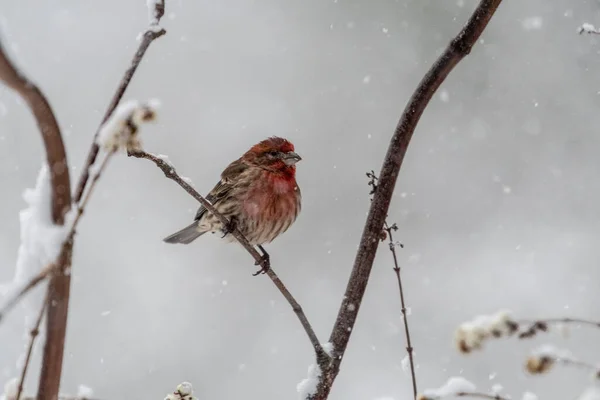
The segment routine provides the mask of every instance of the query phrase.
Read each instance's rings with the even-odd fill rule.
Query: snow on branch
[[[0,288],[0,294],[6,295],[19,287],[49,264],[55,262],[60,252],[68,232],[68,225],[56,225],[53,221],[51,200],[52,198],[50,176],[47,165],[45,163],[39,171],[35,187],[24,191],[23,198],[28,206],[19,212],[20,226],[20,242],[13,282]]]
[[[515,333],[518,329],[518,324],[510,319],[509,312],[503,310],[491,315],[482,315],[460,325],[455,335],[455,341],[458,348],[462,353],[467,353],[481,348],[484,341],[490,338],[499,338],[505,336],[509,336]]]
[[[438,388],[432,389],[425,389],[421,395],[419,395],[418,400],[437,400],[446,397],[452,396],[456,396],[462,392],[474,392],[476,389],[475,385],[466,379],[462,377],[450,377],[444,385]]]
[[[578,28],[578,32],[580,35],[584,33],[591,34],[600,34],[600,30],[599,30],[592,24],[588,23],[584,23]]]
[[[148,18],[150,26],[157,26],[160,20],[164,14],[165,8],[165,4],[164,0],[146,0],[146,4],[148,9]]]
[[[526,369],[529,373],[534,375],[546,373],[556,364],[561,364],[567,366],[582,368],[591,371],[594,379],[600,379],[600,366],[594,365],[590,363],[574,358],[568,350],[558,349],[550,345],[543,345],[533,351],[526,361]]]
[[[501,310],[494,314],[490,315],[480,315],[471,320],[460,325],[455,334],[455,343],[460,352],[465,353],[481,349],[484,342],[490,339],[494,339],[512,336],[516,335],[520,339],[526,339],[534,337],[539,333],[547,332],[552,325],[565,331],[567,325],[579,325],[600,328],[600,322],[577,318],[556,318],[533,320],[517,320],[510,317],[509,311]]]
[[[156,112],[160,104],[157,100],[151,100],[145,103],[141,103],[135,100],[131,100],[120,104],[111,116],[100,128],[96,141],[99,146],[109,152],[124,151],[132,151],[141,150],[142,146],[138,134],[139,129],[142,123],[155,120],[156,116]]]
[[[167,395],[164,400],[197,400],[197,398],[193,396],[193,388],[191,383],[187,382],[183,382],[177,386],[176,390],[172,393]]]
[[[302,400],[308,399],[308,398],[316,393],[320,378],[322,374],[321,368],[316,364],[311,364],[308,368],[307,378],[303,379],[297,386],[297,390],[299,394],[299,399]]]

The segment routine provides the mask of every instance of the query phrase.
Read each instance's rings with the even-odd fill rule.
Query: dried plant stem
[[[47,291],[39,313],[34,325],[30,332],[30,340],[26,356],[25,362],[22,369],[17,392],[16,400],[20,400],[24,388],[24,384],[33,349],[34,345],[36,339],[39,334],[39,328],[49,301],[49,294]]]
[[[130,66],[126,71],[111,101],[95,134],[94,139],[89,152],[74,194],[74,201],[78,203],[81,198],[90,175],[89,168],[95,161],[99,151],[99,147],[95,140],[102,126],[110,117],[118,105],[130,83],[147,50],[153,41],[166,34],[166,30],[161,28],[157,29],[155,28],[164,14],[165,4],[165,0],[155,1],[155,10],[154,14],[156,21],[154,25],[149,26],[142,38],[142,40],[131,62]]]
[[[509,398],[501,396],[497,394],[490,394],[474,392],[458,392],[455,396],[462,397],[470,397],[486,399],[491,400],[510,400]]]
[[[269,264],[268,258],[264,257],[252,246],[241,232],[236,228],[231,233],[237,240],[255,260],[256,265],[261,265],[266,271],[266,275],[270,278],[277,288],[288,302],[296,314],[306,333],[313,347],[318,361],[324,365],[329,361],[329,357],[325,352],[313,329],[300,305],[279,278]],[[189,194],[200,203],[211,213],[215,215],[224,226],[230,226],[229,221],[213,207],[213,205],[202,196],[178,174],[172,164],[148,152],[136,150],[132,150],[127,153],[131,157],[147,159],[151,161],[164,173],[165,177],[174,181],[180,186]]]
[[[316,393],[310,396],[310,400],[323,400],[327,399],[334,381],[338,374],[362,301],[370,275],[378,244],[403,160],[410,141],[421,116],[435,92],[453,69],[470,51],[479,38],[502,0],[481,0],[468,22],[454,39],[450,43],[423,78],[406,106],[390,142],[379,176],[378,188],[374,195],[363,231],[352,271],[348,283],[329,341],[333,346],[334,352],[331,365],[322,371]]]
[[[546,325],[553,325],[568,324],[592,326],[593,327],[600,328],[600,322],[591,320],[574,318],[556,318],[533,320],[528,320],[524,319],[515,321],[520,325],[531,325],[531,326],[543,324]]]
[[[394,241],[392,232],[398,229],[397,228],[396,224],[389,226],[386,221],[384,224],[384,228],[387,233],[389,241],[388,245],[393,257],[394,265],[393,269],[396,275],[398,284],[401,304],[401,311],[403,319],[406,339],[406,349],[408,354],[410,366],[414,399],[416,399],[418,394],[415,369],[414,364],[414,353],[411,341],[411,338],[409,330],[407,314],[407,310],[405,305],[404,294],[398,261],[396,251],[397,244]]]
[[[573,367],[587,370],[594,373],[595,378],[600,378],[600,367],[591,363],[584,361],[572,358],[562,357],[557,357],[554,359],[556,363],[561,364],[568,367]]]

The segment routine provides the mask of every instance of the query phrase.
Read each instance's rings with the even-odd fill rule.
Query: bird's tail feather
[[[193,223],[181,230],[163,239],[164,242],[169,243],[175,243],[188,244],[190,243],[205,233],[198,230],[198,222],[194,221]]]

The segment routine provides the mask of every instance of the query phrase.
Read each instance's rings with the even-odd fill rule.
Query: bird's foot
[[[260,265],[261,269],[252,274],[254,275],[252,276],[256,276],[260,274],[264,274],[268,272],[270,269],[270,257],[269,255],[262,246],[258,245],[259,249],[262,251],[262,255],[260,260],[255,262],[255,265]]]
[[[221,238],[223,238],[234,231],[237,227],[237,221],[234,216],[229,219],[229,223],[222,228],[222,232],[223,234]]]

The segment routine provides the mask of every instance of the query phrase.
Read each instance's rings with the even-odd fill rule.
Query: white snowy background
[[[449,77],[426,110],[405,159],[388,219],[400,225],[398,237],[406,246],[400,253],[421,389],[441,386],[449,376],[465,376],[484,392],[499,383],[517,399],[526,389],[544,398],[574,398],[589,381],[586,373],[562,369],[550,377],[527,378],[522,367],[528,349],[551,341],[590,361],[600,360],[597,331],[573,330],[568,340],[554,333],[529,342],[495,341],[486,345],[486,352],[460,356],[452,344],[455,327],[474,316],[507,307],[522,317],[579,316],[598,318],[599,291],[600,187],[599,172],[600,38],[576,33],[582,22],[600,23],[599,1],[505,1],[471,54]],[[202,193],[211,189],[223,168],[252,144],[271,134],[292,139],[303,159],[297,170],[303,197],[303,213],[292,229],[268,247],[274,268],[300,302],[323,342],[328,338],[353,261],[369,202],[365,171],[378,169],[399,115],[422,75],[473,11],[475,0],[325,1],[169,0],[162,24],[169,33],[151,46],[125,97],[161,99],[158,122],[143,129],[146,150],[166,154]],[[252,259],[240,248],[207,236],[187,247],[165,245],[160,239],[189,223],[198,205],[148,161],[118,157],[105,174],[79,228],[74,255],[72,297],[62,391],[74,393],[82,383],[93,388],[97,398],[118,399],[134,390],[134,398],[160,398],[185,379],[192,382],[199,399],[292,399],[313,358],[310,345],[292,311],[267,277],[252,277]],[[13,55],[48,95],[64,133],[75,182],[100,119],[138,44],[135,39],[148,23],[145,1],[0,0],[0,26]],[[405,351],[397,290],[388,249],[382,244],[342,369],[331,396],[331,400],[400,400],[411,396],[410,376],[401,366]],[[19,242],[19,210],[25,207],[21,192],[34,184],[43,155],[39,134],[28,110],[15,94],[0,86],[0,176],[2,200],[0,210],[0,281],[12,280]],[[17,363],[25,342],[25,316],[37,313],[30,300],[0,325],[0,380],[18,375]],[[37,385],[38,357],[26,387],[31,393]]]

